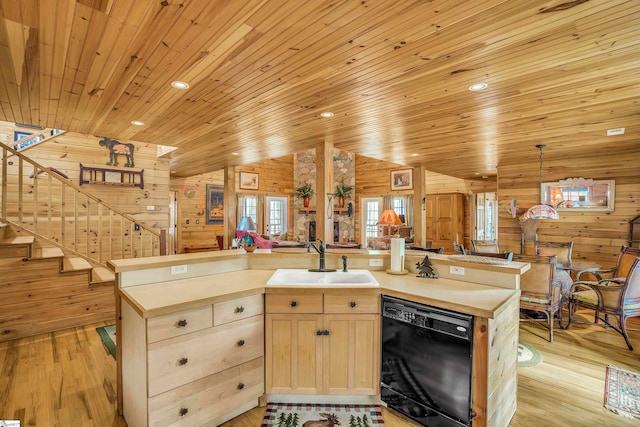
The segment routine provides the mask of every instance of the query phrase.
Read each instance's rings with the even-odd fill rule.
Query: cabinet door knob
[[[237,386],[237,389],[240,390],[244,389],[245,385],[243,383],[239,383]]]
[[[330,335],[330,331],[328,330],[324,330],[323,333],[323,335],[327,336]]]
[[[297,301],[293,300],[292,302],[291,300],[291,307],[296,307],[297,305]]]
[[[188,362],[188,358],[181,358],[179,361],[179,365],[182,366],[186,365]]]
[[[237,346],[240,347],[244,346],[245,342],[244,340],[240,340],[237,342]]]
[[[238,306],[240,307],[236,307],[234,311],[235,314],[239,314],[244,312],[244,310],[245,310],[243,306]]]
[[[323,331],[319,330],[317,330],[316,333],[317,336],[321,336],[323,335]]]
[[[183,416],[187,414],[188,412],[188,408],[181,408],[179,412],[180,416]]]
[[[350,307],[353,308],[355,308],[357,304],[355,301],[351,301],[350,303]]]
[[[188,323],[186,319],[182,319],[177,322],[177,327],[186,327]]]

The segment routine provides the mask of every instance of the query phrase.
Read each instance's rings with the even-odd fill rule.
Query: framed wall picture
[[[244,172],[240,172],[239,183],[239,189],[259,190],[259,174],[257,173]]]
[[[224,224],[224,187],[220,185],[206,184],[206,191],[207,196],[206,205],[206,224]]]
[[[412,169],[403,169],[399,170],[391,170],[391,190],[409,190],[413,189],[413,182]]]

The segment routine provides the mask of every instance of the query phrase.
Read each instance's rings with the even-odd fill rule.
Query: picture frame
[[[240,172],[239,181],[239,189],[258,190],[259,188],[259,174],[257,173],[244,172]]]
[[[207,197],[206,202],[206,224],[224,224],[224,187],[220,185],[208,184],[206,186],[206,193]]]
[[[391,190],[413,190],[413,171],[410,167],[409,169],[391,170]]]

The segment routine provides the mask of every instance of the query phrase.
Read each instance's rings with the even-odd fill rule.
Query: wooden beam
[[[418,247],[423,247],[426,240],[426,227],[425,204],[424,200],[425,196],[425,185],[426,187],[425,177],[426,169],[422,166],[413,167],[414,197],[413,213],[414,241],[414,245]]]
[[[329,203],[327,193],[331,192],[333,188],[333,155],[334,143],[332,137],[326,137],[324,142],[317,145],[316,150],[316,184],[317,188],[316,233],[317,238],[321,239],[326,243],[333,243],[333,208]],[[328,218],[327,212],[331,212],[331,218]]]
[[[224,205],[223,248],[220,248],[221,250],[229,247],[232,239],[235,238],[235,232],[237,224],[237,220],[236,216],[237,210],[237,200],[235,191],[236,187],[236,170],[235,166],[228,166],[224,168]]]

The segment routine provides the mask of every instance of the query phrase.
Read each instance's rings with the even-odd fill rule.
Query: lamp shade
[[[559,215],[557,211],[553,207],[546,205],[535,205],[528,209],[522,216],[523,219],[559,219]]]
[[[255,231],[256,227],[254,222],[252,218],[247,216],[245,216],[241,218],[237,228],[237,230],[246,231]]]
[[[379,219],[376,225],[401,226],[404,225],[403,224],[396,212],[393,210],[384,210]]]

